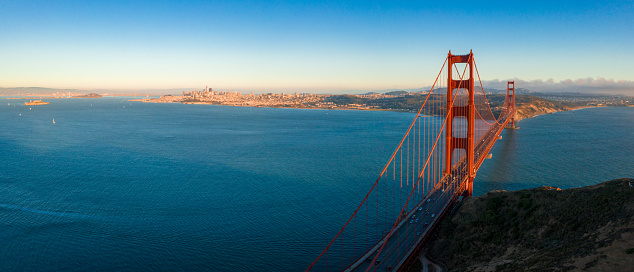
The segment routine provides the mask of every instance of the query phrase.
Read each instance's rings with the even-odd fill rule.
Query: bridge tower
[[[475,118],[474,78],[473,55],[472,51],[467,55],[452,55],[450,50],[448,56],[447,103],[447,110],[448,110],[445,130],[446,136],[445,163],[444,174],[451,175],[453,154],[455,149],[464,149],[466,153],[468,177],[467,187],[463,196],[472,196],[473,190],[473,180],[475,176],[474,161]],[[454,130],[453,119],[456,117],[466,117],[468,124],[466,138],[458,137],[454,137]],[[466,63],[469,70],[469,78],[454,80],[452,74],[455,63]],[[468,106],[453,106],[454,89],[465,89],[468,93]]]
[[[507,90],[506,95],[509,103],[508,106],[510,108],[511,112],[511,116],[512,128],[515,129],[516,108],[515,105],[515,96],[514,81],[508,81],[507,84]]]

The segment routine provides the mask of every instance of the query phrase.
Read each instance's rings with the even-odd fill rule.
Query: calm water
[[[485,161],[476,176],[477,183],[474,183],[474,194],[480,195],[492,190],[517,190],[547,185],[559,187],[563,189],[586,186],[617,178],[634,178],[634,108],[590,108],[545,115],[523,120],[515,124],[521,128],[517,130],[505,130],[502,134],[503,138],[492,148],[493,159]]]
[[[52,105],[26,107],[21,100],[0,100],[0,182],[0,271],[135,271],[140,270],[197,271],[303,271],[338,230],[365,194],[414,116],[410,113],[249,108],[128,102],[121,98],[50,100]],[[493,159],[485,161],[476,178],[475,194],[498,189],[512,190],[548,185],[566,188],[583,186],[618,177],[634,177],[632,162],[634,158],[634,109],[602,108],[546,115],[518,122],[520,129],[505,131],[493,150]]]

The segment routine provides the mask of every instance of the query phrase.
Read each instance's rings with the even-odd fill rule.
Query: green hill
[[[428,247],[428,256],[444,264],[451,271],[633,271],[634,261],[634,179],[618,179],[587,187],[563,190],[547,187],[510,192],[490,192],[480,197],[464,199],[450,216],[446,218],[437,231],[437,237],[432,240]]]

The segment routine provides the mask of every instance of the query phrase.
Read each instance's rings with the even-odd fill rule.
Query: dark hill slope
[[[465,199],[459,206],[441,225],[437,233],[438,237],[431,242],[428,248],[428,255],[434,259],[443,263],[452,271],[634,271],[634,188],[629,186],[634,184],[634,179],[620,179],[605,182],[598,185],[561,191],[546,187],[512,192],[490,192],[480,197]]]

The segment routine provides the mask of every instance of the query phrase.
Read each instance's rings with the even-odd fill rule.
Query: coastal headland
[[[478,197],[464,199],[442,223],[436,231],[437,236],[431,240],[426,250],[429,257],[449,271],[630,271],[634,264],[634,179],[624,178],[609,181],[587,187],[562,190],[558,188],[546,186],[539,188],[511,192],[501,191],[494,191]]]

